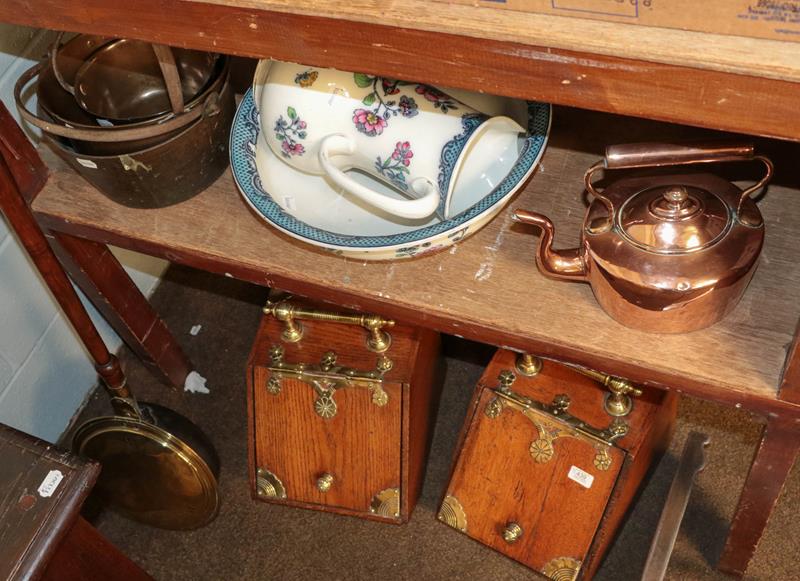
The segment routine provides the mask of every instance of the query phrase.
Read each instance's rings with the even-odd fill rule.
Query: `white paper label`
[[[38,489],[38,494],[42,497],[50,497],[55,491],[64,477],[61,471],[57,470],[51,470],[43,480]]]
[[[593,485],[594,476],[577,467],[578,466],[572,466],[569,471],[568,478],[576,482],[582,486],[588,489]]]
[[[76,158],[77,162],[84,167],[92,169],[97,169],[97,167],[96,163],[91,160],[84,159],[80,158]]]

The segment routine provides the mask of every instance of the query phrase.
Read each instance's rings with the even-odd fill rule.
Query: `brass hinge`
[[[336,390],[351,387],[367,388],[372,394],[372,403],[379,407],[386,406],[389,398],[383,387],[383,377],[392,367],[392,361],[384,355],[379,356],[374,370],[365,371],[336,365],[337,354],[330,350],[323,355],[319,364],[287,363],[283,361],[284,351],[282,345],[274,345],[270,351],[271,363],[267,368],[271,372],[266,391],[274,395],[279,395],[282,379],[294,379],[302,381],[313,388],[317,396],[314,403],[315,412],[322,418],[329,419],[335,416],[338,408],[334,396]]]
[[[486,405],[484,412],[490,418],[497,418],[506,406],[519,411],[531,421],[539,432],[539,437],[530,444],[529,452],[536,463],[547,463],[554,455],[553,441],[559,437],[573,436],[577,433],[594,443],[597,453],[593,464],[600,470],[608,470],[612,464],[608,451],[615,441],[625,436],[628,432],[628,424],[620,418],[614,418],[607,428],[600,429],[590,425],[568,413],[567,410],[571,402],[566,394],[557,395],[551,404],[544,404],[510,390],[515,378],[513,371],[505,370],[498,375],[499,386],[491,391],[496,395]],[[559,424],[565,427],[556,430],[548,429],[541,420],[542,413],[557,419]]]

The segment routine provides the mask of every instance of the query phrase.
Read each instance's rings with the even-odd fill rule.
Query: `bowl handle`
[[[400,217],[412,219],[423,219],[433,214],[439,205],[440,199],[438,188],[434,184],[423,178],[413,181],[409,190],[410,195],[420,195],[415,199],[398,200],[385,195],[357,182],[332,163],[331,156],[353,154],[356,149],[355,144],[352,139],[342,134],[332,134],[325,137],[320,143],[319,156],[319,161],[325,173],[334,183],[365,202],[379,209]]]

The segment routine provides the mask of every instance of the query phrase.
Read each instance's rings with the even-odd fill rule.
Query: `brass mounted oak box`
[[[551,578],[560,580],[591,579],[654,459],[667,447],[676,416],[677,395],[656,390],[644,392],[619,378],[501,350],[496,353],[476,388],[462,433],[448,488],[439,512],[439,519],[452,527]]]
[[[441,383],[437,380],[439,335],[429,330],[404,326],[374,315],[333,313],[293,299],[268,304],[251,353],[247,370],[248,396],[250,481],[254,499],[392,522],[406,522],[421,491],[424,468]]]

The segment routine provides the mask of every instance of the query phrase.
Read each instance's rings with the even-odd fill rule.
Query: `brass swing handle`
[[[592,180],[593,174],[602,169],[625,169],[725,162],[737,162],[755,160],[761,161],[765,166],[766,172],[763,178],[740,194],[737,213],[741,215],[741,206],[750,195],[764,187],[772,177],[774,168],[772,163],[768,158],[755,154],[753,144],[744,143],[671,144],[667,143],[636,143],[607,146],[603,160],[596,163],[588,169],[584,177],[585,186],[588,192],[603,202],[608,209],[611,218],[615,217],[615,209],[610,199],[595,189]],[[760,224],[749,224],[756,227]]]
[[[264,314],[273,316],[278,320],[283,322],[285,326],[282,336],[283,341],[292,343],[299,342],[303,336],[303,328],[299,320],[325,321],[335,323],[361,326],[369,332],[365,343],[369,350],[376,353],[382,353],[388,350],[391,344],[391,336],[383,328],[390,328],[395,325],[395,321],[372,314],[349,315],[313,309],[304,309],[286,300],[277,302],[267,302],[263,309]]]
[[[584,375],[589,377],[600,383],[610,391],[604,402],[604,409],[610,415],[616,417],[622,417],[627,415],[631,412],[633,405],[632,397],[637,397],[642,395],[642,390],[626,379],[608,374],[588,368],[571,364],[567,364],[572,368]]]

